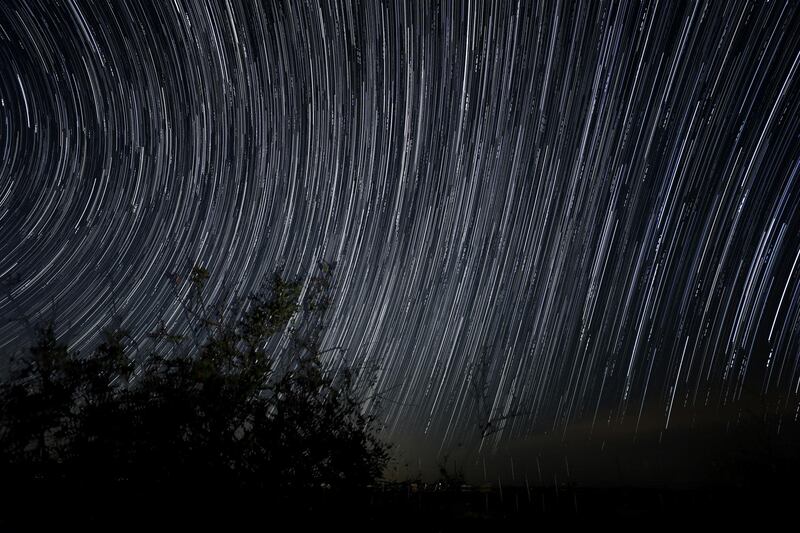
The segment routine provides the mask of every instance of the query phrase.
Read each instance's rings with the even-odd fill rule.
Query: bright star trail
[[[734,404],[752,389],[790,424],[797,424],[800,382],[800,5],[796,2],[631,3],[565,2],[254,3],[185,1],[49,2],[0,2],[0,350],[20,350],[32,337],[21,316],[56,319],[59,336],[76,349],[88,350],[115,311],[142,347],[160,321],[180,329],[182,318],[166,274],[201,264],[210,271],[209,300],[218,299],[234,288],[245,295],[278,266],[291,275],[313,274],[317,259],[336,261],[335,305],[323,345],[345,347],[349,362],[371,368],[387,437],[446,449],[472,434],[482,412],[500,425],[486,440],[491,446],[580,423],[590,431],[627,423],[636,429],[644,418],[667,432],[680,413]],[[480,353],[487,353],[486,406],[473,394]]]

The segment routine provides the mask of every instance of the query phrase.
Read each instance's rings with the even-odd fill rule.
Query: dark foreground
[[[95,490],[90,487],[4,487],[6,493],[0,503],[0,531],[63,530],[76,527],[86,530],[104,530],[199,529],[266,531],[312,527],[345,527],[350,531],[458,531],[523,529],[568,522],[588,523],[598,520],[647,520],[650,524],[702,517],[714,522],[733,523],[744,518],[773,518],[783,515],[790,516],[798,504],[797,492],[784,488],[768,487],[683,489],[546,487],[462,487],[440,490],[408,484],[339,493],[324,490],[257,494],[206,488],[151,487],[146,490]]]

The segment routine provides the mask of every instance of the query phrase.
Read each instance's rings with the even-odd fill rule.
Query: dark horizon
[[[553,479],[573,464],[573,478],[587,484],[707,483],[716,456],[711,442],[727,443],[753,409],[770,415],[763,428],[780,447],[796,441],[800,396],[800,3],[697,3],[317,3],[127,2],[109,5],[14,0],[0,4],[0,239],[0,370],[34,340],[29,322],[54,321],[59,340],[85,355],[109,326],[127,329],[139,351],[160,346],[148,337],[162,322],[173,331],[189,331],[172,288],[187,295],[192,265],[208,269],[208,300],[230,306],[235,296],[251,293],[273,272],[306,279],[321,259],[335,264],[333,306],[321,348],[343,347],[346,363],[362,369],[367,411],[378,413],[384,439],[395,444],[396,462],[388,477],[436,476],[443,457],[458,458],[470,478],[481,484],[486,458],[491,482],[510,477],[511,456],[520,475],[538,476],[537,457]],[[341,363],[329,353],[327,369]]]

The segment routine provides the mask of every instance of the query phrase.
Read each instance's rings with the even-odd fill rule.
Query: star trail
[[[320,259],[336,262],[334,307],[323,345],[345,347],[348,362],[375,370],[364,378],[391,439],[447,448],[473,435],[480,419],[497,425],[474,445],[485,447],[582,423],[588,433],[602,426],[653,424],[667,432],[683,412],[735,404],[751,390],[794,425],[800,404],[800,8],[798,2],[406,2],[381,2],[21,1],[0,2],[0,350],[19,350],[32,339],[23,318],[56,318],[58,335],[76,349],[87,350],[116,314],[142,346],[160,321],[175,328],[185,327],[167,275],[200,264],[210,271],[209,300],[252,291],[276,268],[305,277]]]

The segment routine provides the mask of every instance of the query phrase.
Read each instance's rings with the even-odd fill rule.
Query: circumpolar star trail
[[[493,443],[578,423],[636,422],[654,408],[667,431],[678,410],[731,404],[752,388],[792,421],[797,417],[800,364],[800,8],[797,2],[630,3],[626,2],[408,2],[320,3],[161,1],[8,1],[0,3],[0,339],[0,350],[18,350],[32,339],[20,317],[56,318],[59,336],[76,349],[88,350],[115,313],[141,344],[160,321],[180,329],[181,316],[165,272],[184,272],[199,263],[210,271],[209,299],[221,298],[231,287],[246,294],[279,265],[292,275],[309,275],[318,259],[336,261],[335,303],[324,345],[346,347],[350,363],[369,366],[388,435],[448,444],[471,432],[481,415],[499,424]],[[486,406],[473,393],[481,360],[486,364]]]

